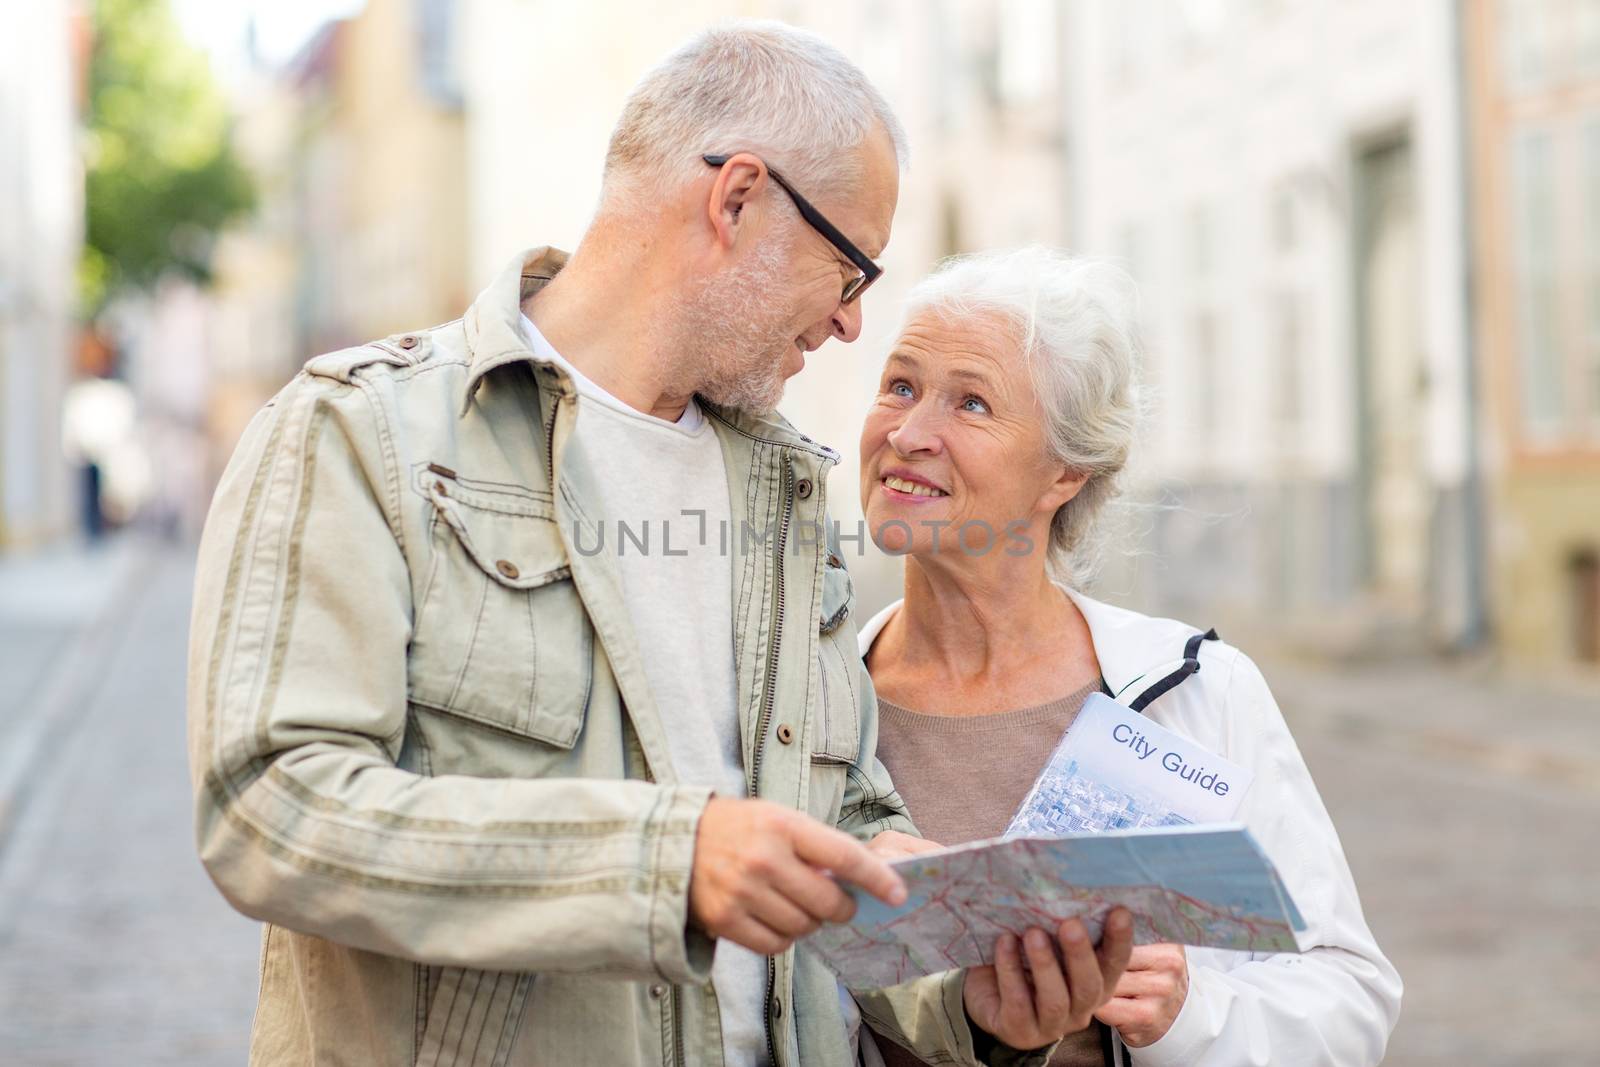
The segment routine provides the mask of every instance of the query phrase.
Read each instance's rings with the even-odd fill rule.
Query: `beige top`
[[[1055,748],[1090,694],[1099,687],[1093,684],[1049,703],[1010,712],[971,716],[930,715],[908,710],[881,698],[878,757],[888,771],[917,826],[926,838],[948,846],[1001,835]],[[1097,1021],[1086,1031],[1067,1037],[1050,1061],[1051,1067],[1102,1067],[1102,1027]],[[879,1041],[887,1067],[919,1067],[923,1062],[890,1041]]]

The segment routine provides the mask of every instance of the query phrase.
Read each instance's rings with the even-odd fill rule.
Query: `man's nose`
[[[830,323],[833,333],[846,343],[851,343],[859,337],[862,329],[863,321],[860,300],[846,304],[841,303],[831,316]]]

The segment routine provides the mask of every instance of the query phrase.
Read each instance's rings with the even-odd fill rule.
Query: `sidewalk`
[[[27,625],[17,603],[55,611],[56,646],[48,676],[34,683],[38,697],[22,709],[20,733],[32,738],[33,756],[19,763],[26,773],[12,776],[20,798],[0,853],[0,1062],[38,1067],[89,1067],[100,1064],[183,1065],[242,1063],[245,1059],[257,977],[258,926],[232,910],[210,883],[195,854],[192,798],[185,747],[185,655],[193,569],[190,551],[156,541],[114,546],[104,558],[43,560],[7,570],[8,624]],[[19,593],[52,575],[51,597],[23,599]]]
[[[1343,841],[1370,926],[1407,984],[1402,1012],[1385,1061],[1386,1067],[1515,1067],[1520,1064],[1588,1062],[1594,1034],[1592,995],[1600,965],[1600,916],[1592,899],[1600,880],[1600,835],[1600,689],[1579,678],[1542,678],[1499,671],[1489,664],[1422,659],[1353,665],[1272,659],[1262,664]]]
[[[0,688],[0,850],[25,798],[32,770],[72,724],[73,715],[104,675],[104,662],[120,624],[148,577],[157,544],[144,535],[132,532],[114,535],[96,544],[73,542],[26,554],[0,555],[0,674],[6,681]]]
[[[1293,694],[1293,700],[1281,703],[1292,728],[1300,718],[1311,720],[1352,740],[1379,743],[1473,772],[1518,778],[1600,794],[1600,777],[1594,762],[1600,751],[1600,677],[1571,674],[1544,676],[1503,667],[1487,659],[1422,658],[1355,664],[1320,664],[1306,659],[1272,659],[1269,681]]]

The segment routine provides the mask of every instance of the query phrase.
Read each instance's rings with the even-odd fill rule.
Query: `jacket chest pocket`
[[[411,648],[410,699],[416,703],[565,749],[573,748],[582,727],[592,681],[593,630],[570,576],[570,569],[550,503],[522,490],[479,490],[430,479],[424,487],[435,511],[430,526],[433,561],[416,617]]]
[[[854,763],[860,756],[859,692],[861,665],[856,643],[855,628],[846,624],[854,608],[853,587],[849,576],[836,555],[830,555],[822,574],[823,588],[819,612],[818,659],[819,680],[816,722],[812,739],[812,757],[815,762]]]

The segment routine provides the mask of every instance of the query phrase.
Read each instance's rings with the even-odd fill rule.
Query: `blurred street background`
[[[790,385],[783,413],[845,454],[828,487],[837,518],[859,518],[855,443],[906,288],[949,253],[1038,242],[1119,259],[1140,284],[1154,406],[1115,554],[1095,594],[1218,629],[1261,660],[1342,834],[1373,927],[1408,983],[1388,1062],[1402,1067],[1600,1062],[1592,1007],[1600,979],[1600,254],[1600,0],[683,0],[671,5],[540,0],[30,0],[0,5],[0,671],[0,1063],[217,1064],[243,1061],[255,991],[256,930],[218,897],[193,856],[183,735],[185,650],[192,551],[216,479],[247,419],[315,353],[456,318],[502,264],[526,245],[573,247],[597,198],[604,145],[627,90],[644,69],[697,29],[726,16],[776,17],[820,31],[863,66],[903,118],[913,149],[882,279],[867,297],[862,341],[825,347]],[[850,563],[868,614],[896,594],[898,567],[873,554]]]

